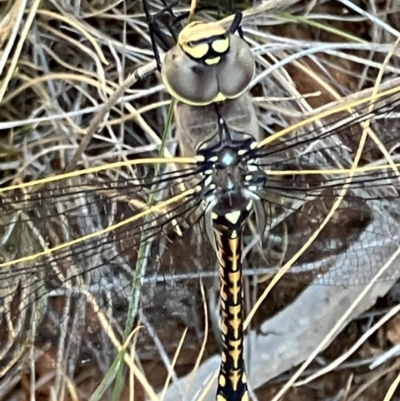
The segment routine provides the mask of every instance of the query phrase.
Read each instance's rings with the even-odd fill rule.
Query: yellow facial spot
[[[183,28],[178,37],[178,44],[193,42],[204,41],[215,36],[223,35],[227,34],[225,30],[219,23],[211,22],[194,21],[189,24]]]
[[[229,48],[229,38],[220,38],[226,35],[225,29],[217,23],[207,23],[196,21],[189,24],[184,28],[183,28],[178,37],[178,43],[185,53],[186,53],[191,57],[198,60],[203,59],[209,51],[211,46],[214,51],[221,54],[225,53]],[[217,64],[220,60],[219,56],[214,58],[206,59],[205,62],[209,65]],[[220,37],[217,39],[213,40],[214,37]]]
[[[219,394],[217,396],[217,401],[227,401],[225,397],[223,395]]]
[[[224,375],[220,375],[219,378],[219,385],[223,387],[227,386],[226,385],[226,379]]]
[[[214,65],[219,63],[221,59],[221,57],[216,57],[214,58],[209,58],[205,59],[205,63],[208,65]]]
[[[213,41],[211,45],[214,51],[221,54],[226,53],[229,47],[229,39],[227,36],[226,38]]]
[[[209,45],[206,43],[200,43],[195,46],[191,47],[190,44],[183,44],[182,49],[183,47],[184,52],[188,54],[197,60],[203,59],[202,58],[208,53],[209,49]]]
[[[242,378],[242,382],[245,383],[247,382],[247,378],[245,373],[243,373]]]

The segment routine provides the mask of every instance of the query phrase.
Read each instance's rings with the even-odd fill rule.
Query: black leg
[[[160,40],[162,44],[166,49],[167,50],[169,50],[173,45],[169,39],[167,37],[162,31],[157,23],[153,21],[153,22],[150,23],[151,29],[154,35]]]
[[[240,12],[236,12],[234,18],[230,27],[229,26],[229,31],[230,33],[234,33],[237,31],[242,38],[243,33],[240,24],[242,20],[242,13]]]
[[[175,30],[172,29],[176,23],[176,21],[180,18],[175,15],[173,8],[174,7],[178,5],[180,0],[177,0],[171,4],[167,4],[166,0],[162,0],[163,5],[164,4],[165,8],[161,11],[155,15],[154,19],[159,19],[163,14],[168,13],[172,19],[171,23],[167,24],[167,28],[174,39],[175,43],[177,43],[178,35]]]
[[[245,40],[244,38],[244,34],[241,26],[240,25],[237,29],[237,31],[239,35],[240,38],[244,40]]]
[[[172,7],[178,4],[179,0],[176,1],[170,5],[166,4],[165,0],[163,2],[165,8],[153,16],[150,12],[146,0],[142,0],[142,2],[149,28],[151,42],[152,48],[157,65],[157,69],[161,72],[161,61],[157,45],[156,38],[157,37],[165,48],[168,51],[173,45],[169,39],[159,27],[159,18],[166,13],[169,13],[173,18],[177,18],[173,12]],[[176,34],[171,31],[170,27],[168,27],[172,35],[176,41]]]
[[[152,21],[152,17],[149,11],[148,6],[146,0],[142,0],[143,7],[146,17],[147,23],[148,23],[151,42],[153,52],[157,65],[158,72],[159,71],[161,71],[161,61],[156,42],[155,37],[155,28]]]

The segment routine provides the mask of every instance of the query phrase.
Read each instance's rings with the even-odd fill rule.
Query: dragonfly
[[[392,201],[398,197],[398,161],[395,138],[388,135],[378,139],[368,132],[367,126],[391,117],[399,103],[399,86],[381,88],[375,93],[326,111],[319,126],[312,117],[265,138],[261,136],[256,113],[248,89],[254,74],[255,62],[249,47],[240,34],[240,13],[227,29],[216,23],[190,23],[178,34],[178,43],[167,52],[160,68],[165,88],[176,99],[175,122],[181,157],[142,155],[135,159],[58,174],[33,181],[11,184],[0,189],[2,259],[0,265],[0,309],[2,373],[8,376],[31,342],[66,336],[73,320],[86,323],[74,335],[84,343],[101,342],[111,327],[122,342],[140,320],[166,321],[170,312],[186,325],[194,325],[190,309],[181,305],[198,302],[187,295],[198,291],[200,275],[215,277],[216,265],[220,279],[221,327],[221,363],[216,399],[233,401],[249,399],[243,352],[244,315],[243,310],[243,287],[244,247],[253,222],[262,248],[252,261],[262,260],[267,267],[277,271],[295,257],[308,241],[310,246],[292,264],[291,268],[306,279],[317,277],[322,284],[355,283],[371,279],[372,272],[358,273],[362,267],[362,249],[351,249],[351,245],[367,231],[376,213],[396,214]],[[338,277],[329,268],[335,256],[348,251],[349,275]],[[393,226],[383,227],[373,235],[383,242],[392,234]],[[74,356],[76,363],[87,357],[88,349],[82,346],[81,353]],[[389,269],[383,278],[398,276],[396,269]],[[334,226],[334,220],[343,222],[341,233]],[[349,139],[348,132],[363,128]],[[173,293],[177,295],[178,307],[174,306]]]

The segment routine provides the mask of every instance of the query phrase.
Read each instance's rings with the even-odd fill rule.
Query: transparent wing
[[[92,172],[73,177],[1,191],[1,233],[0,296],[2,336],[2,360],[9,362],[26,336],[25,327],[38,327],[39,333],[46,332],[45,338],[58,338],[70,323],[72,314],[79,321],[86,321],[89,328],[81,336],[89,354],[89,343],[102,341],[99,312],[121,334],[130,316],[132,326],[139,316],[152,327],[162,326],[162,335],[172,336],[172,331],[165,330],[165,324],[192,328],[194,343],[202,327],[200,280],[210,289],[215,275],[215,256],[202,226],[203,201],[193,190],[204,183],[202,164],[176,165],[174,170],[146,163],[145,168],[137,168],[133,178],[123,170]],[[396,99],[386,97],[375,104],[375,111],[371,114],[366,105],[360,105],[357,117],[344,118],[343,114],[330,116],[322,128],[312,129],[307,125],[254,150],[255,163],[267,177],[267,185],[258,189],[269,218],[262,248],[255,246],[247,259],[249,275],[274,272],[291,259],[320,228],[322,222],[329,215],[344,187],[349,186],[326,226],[294,263],[291,272],[302,273],[298,279],[318,277],[322,284],[357,284],[369,280],[398,247],[397,220],[398,178],[379,148],[383,143],[396,165],[396,137],[390,119],[398,106]],[[380,134],[378,144],[369,137],[362,150],[358,168],[350,181],[349,170],[354,163],[363,133],[360,124],[373,116],[372,129]],[[150,357],[152,348],[143,334],[141,351]],[[383,278],[393,277],[399,271],[395,264]],[[173,349],[179,339],[164,341]],[[337,268],[337,259],[343,260],[341,272]],[[251,234],[248,244],[255,239]]]
[[[269,138],[264,142],[271,142],[254,150],[255,164],[267,174],[268,181],[261,194],[270,212],[271,225],[263,243],[263,248],[253,262],[254,266],[269,267],[274,272],[295,257],[292,272],[302,273],[297,278],[317,278],[321,284],[340,285],[363,284],[371,280],[396,252],[399,244],[398,223],[399,159],[395,117],[399,109],[398,89],[376,100],[354,107],[323,119],[323,126],[312,128],[310,124],[276,139]],[[379,279],[392,279],[399,276],[400,267],[396,257]],[[306,250],[299,252],[309,240],[310,244]]]
[[[168,321],[173,329],[179,326],[191,328],[193,333],[200,332],[202,323],[197,314],[199,278],[200,272],[214,271],[215,259],[212,250],[200,255],[200,244],[202,252],[208,247],[198,223],[202,214],[201,199],[193,195],[193,188],[201,186],[203,178],[197,166],[179,166],[173,171],[166,169],[156,172],[157,166],[147,165],[132,178],[112,170],[86,174],[64,179],[12,190],[3,189],[0,195],[1,266],[0,271],[0,323],[2,335],[1,357],[3,369],[23,348],[24,342],[35,337],[47,341],[61,337],[73,326],[76,344],[83,344],[77,362],[81,363],[83,357],[93,361],[93,343],[98,345],[104,340],[112,353],[112,343],[105,341],[100,316],[115,330],[120,341],[127,324],[133,327],[139,316],[153,328],[164,327]],[[140,337],[142,351],[149,356],[152,348],[146,348],[146,335]],[[173,348],[181,333],[175,329],[177,339],[166,341]],[[75,326],[76,321],[86,323],[84,333],[81,325]],[[29,333],[25,329],[37,327],[37,333]]]

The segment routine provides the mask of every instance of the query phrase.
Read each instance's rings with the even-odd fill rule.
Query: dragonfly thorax
[[[240,157],[237,150],[227,146],[218,152],[217,160],[212,171],[212,184],[216,187],[215,196],[217,200],[213,210],[218,214],[224,214],[230,210],[241,210],[248,202],[245,191],[247,170],[245,164],[240,162]]]
[[[229,139],[220,149],[206,152],[205,163],[208,168],[204,173],[207,177],[203,194],[205,198],[205,217],[206,231],[213,248],[217,249],[214,234],[215,230],[231,234],[237,230],[241,230],[248,217],[254,213],[259,233],[262,238],[265,227],[265,214],[262,202],[256,192],[257,186],[265,184],[266,176],[251,164],[249,162],[249,158],[252,141],[248,141],[229,143]],[[264,183],[261,183],[260,177],[264,178]]]
[[[266,175],[249,162],[254,141],[245,137],[241,140],[233,140],[228,128],[221,118],[220,144],[209,149],[204,149],[198,152],[203,155],[208,169],[203,173],[208,176],[204,191],[206,198],[206,222],[208,219],[208,232],[210,239],[212,231],[210,228],[217,216],[225,216],[231,213],[239,213],[243,216],[249,216],[254,210],[257,223],[262,235],[263,227],[265,227],[265,221],[264,210],[260,199],[256,192],[258,185],[265,185]]]
[[[212,189],[212,194],[209,198],[214,205],[212,210],[218,214],[224,214],[228,211],[235,210],[240,210],[246,207],[250,200],[256,196],[251,192],[250,188],[255,188],[259,183],[259,179],[254,175],[251,167],[248,163],[245,154],[241,155],[242,149],[236,149],[230,146],[226,146],[218,152],[216,156],[210,159],[214,161],[212,167],[208,172],[210,176],[210,187]]]

